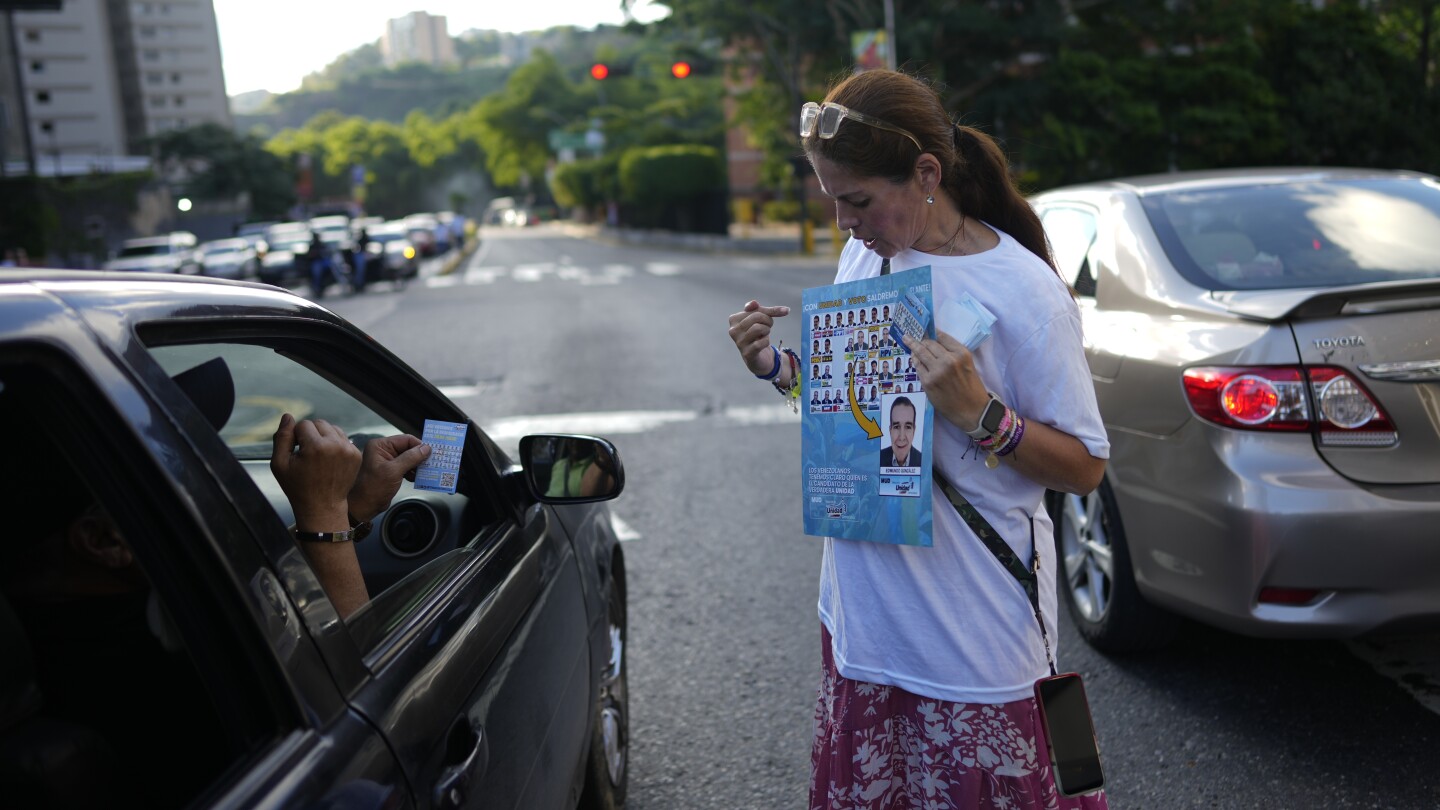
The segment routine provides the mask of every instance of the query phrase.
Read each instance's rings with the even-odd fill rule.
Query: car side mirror
[[[526,483],[532,495],[543,504],[576,504],[610,500],[622,493],[624,482],[624,473],[618,450],[607,440],[588,436],[556,434],[525,435],[519,442],[519,453]]]

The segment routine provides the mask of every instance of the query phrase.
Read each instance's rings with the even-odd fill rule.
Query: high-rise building
[[[446,17],[434,16],[422,11],[417,11],[400,18],[389,20],[381,42],[382,57],[386,66],[391,67],[408,62],[419,62],[437,66],[449,65],[457,62],[453,41],[449,34]]]
[[[129,156],[145,156],[144,137],[209,121],[231,125],[220,57],[218,34],[212,0],[166,0],[157,3],[128,0],[65,0],[59,11],[15,12],[7,18],[13,33],[0,20],[0,35],[16,45],[8,64],[18,66],[16,81],[0,83],[0,95],[9,119],[28,123],[28,145],[40,174],[104,171],[135,166]],[[22,137],[6,137],[4,144],[7,174],[27,162],[25,129],[10,128]]]

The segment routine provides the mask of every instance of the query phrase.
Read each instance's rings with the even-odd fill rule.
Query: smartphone
[[[1036,681],[1034,688],[1035,696],[1048,745],[1050,758],[1059,792],[1064,796],[1072,797],[1100,790],[1105,785],[1096,736],[1081,677],[1075,673],[1065,673]]]

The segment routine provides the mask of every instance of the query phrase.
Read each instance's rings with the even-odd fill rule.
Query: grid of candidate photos
[[[811,358],[809,376],[811,395],[808,411],[813,414],[849,412],[853,377],[854,404],[864,411],[880,411],[882,397],[889,394],[916,393],[922,391],[912,356],[893,337],[890,329],[892,314],[890,305],[852,308],[813,316]]]

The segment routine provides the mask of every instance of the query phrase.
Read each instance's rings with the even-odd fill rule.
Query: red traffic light
[[[686,78],[691,75],[692,69],[691,65],[687,62],[683,61],[678,61],[672,64],[671,70],[672,74],[675,78],[682,79]]]
[[[603,80],[609,76],[609,68],[604,63],[595,63],[590,69],[590,75],[597,80]]]

